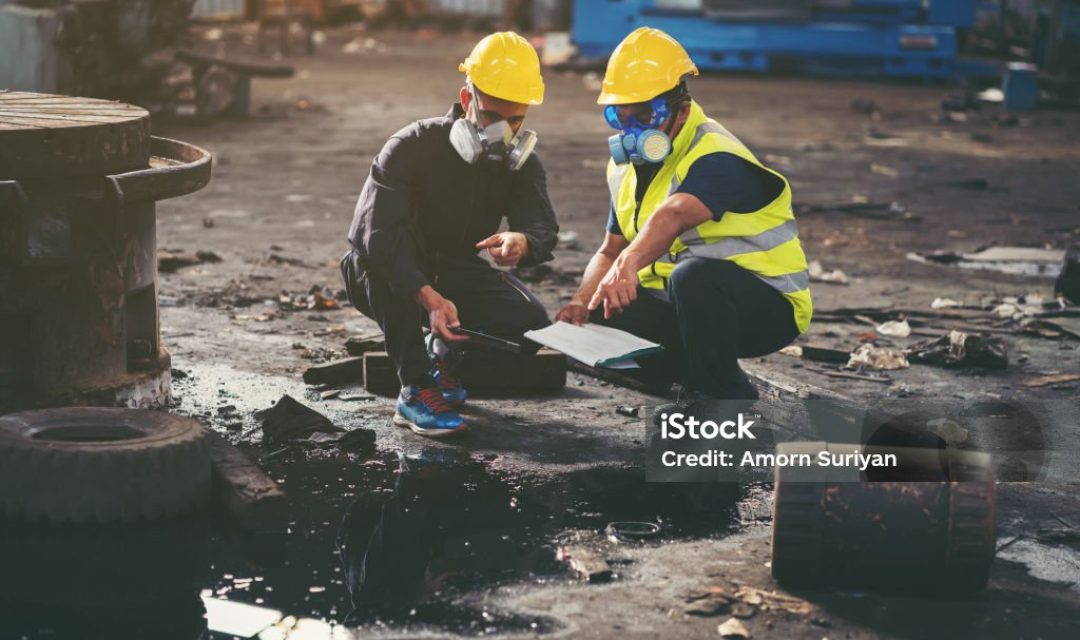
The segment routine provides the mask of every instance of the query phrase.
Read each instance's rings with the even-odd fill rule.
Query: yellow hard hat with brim
[[[661,30],[648,27],[640,27],[625,37],[610,56],[597,103],[603,105],[637,103],[647,101],[677,86],[685,75],[699,75],[698,69],[680,43]]]
[[[475,86],[488,95],[508,101],[532,105],[541,105],[544,95],[544,85],[541,74],[539,57],[530,43],[523,37],[513,32],[497,32],[483,38],[459,66],[459,70],[465,73]]]

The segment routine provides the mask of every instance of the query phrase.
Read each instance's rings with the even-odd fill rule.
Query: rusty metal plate
[[[150,115],[145,109],[126,104],[107,100],[24,92],[0,91],[0,180],[23,179],[44,179],[114,173],[147,167],[150,155]]]

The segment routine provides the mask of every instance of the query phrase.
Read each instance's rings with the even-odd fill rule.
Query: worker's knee
[[[715,290],[719,283],[723,282],[723,273],[728,265],[734,266],[733,263],[723,260],[714,260],[703,258],[689,258],[679,262],[671,274],[669,282],[671,295],[675,298],[689,298],[700,294],[710,289]]]
[[[707,293],[711,295],[720,294],[734,290],[749,272],[729,260],[694,257],[679,261],[670,277],[670,290],[673,297],[687,297]]]

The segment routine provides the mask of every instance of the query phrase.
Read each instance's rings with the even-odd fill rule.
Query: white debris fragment
[[[790,345],[779,350],[781,354],[797,358],[801,358],[803,354],[803,350],[801,346],[794,345]]]
[[[940,309],[957,307],[962,306],[960,302],[950,298],[943,298],[939,297],[934,299],[930,305],[932,309]]]
[[[910,365],[904,352],[898,349],[879,347],[867,343],[862,345],[851,354],[847,367],[852,368],[861,368],[877,370],[888,370],[907,369]]]
[[[746,639],[751,637],[750,633],[741,621],[733,617],[718,626],[718,631],[719,635],[725,638],[741,638]]]
[[[883,336],[905,338],[911,336],[911,327],[906,319],[899,321],[888,321],[876,327],[876,331]]]
[[[578,247],[579,235],[576,231],[570,230],[558,232],[558,244],[567,249],[572,249]]]
[[[848,276],[840,269],[835,269],[831,271],[826,271],[819,261],[814,260],[809,263],[808,268],[809,275],[811,280],[816,281],[845,285],[849,284]]]

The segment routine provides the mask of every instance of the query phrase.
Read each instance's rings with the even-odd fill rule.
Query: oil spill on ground
[[[201,598],[224,599],[320,621],[394,633],[484,635],[494,633],[545,633],[556,628],[551,619],[483,608],[478,599],[488,589],[509,584],[569,581],[573,579],[554,557],[559,538],[575,530],[602,531],[607,522],[618,520],[654,521],[663,524],[661,541],[719,535],[732,530],[739,490],[732,485],[646,485],[640,470],[600,469],[572,474],[540,486],[529,486],[491,472],[486,461],[452,449],[421,446],[407,454],[385,453],[365,461],[346,455],[277,461],[269,471],[287,487],[293,516],[287,531],[256,535],[242,533],[213,517],[130,527],[64,530],[62,535],[48,528],[4,527],[6,553],[22,556],[21,571],[5,573],[4,606],[19,632],[29,637],[121,637],[137,629],[159,637],[196,638],[206,629]]]

